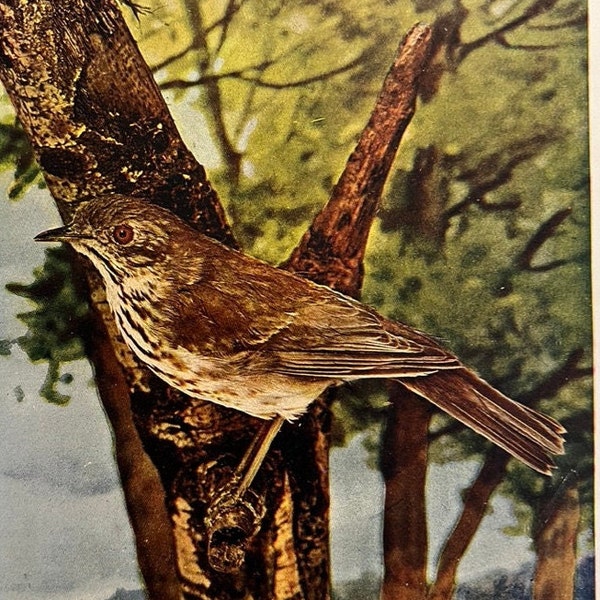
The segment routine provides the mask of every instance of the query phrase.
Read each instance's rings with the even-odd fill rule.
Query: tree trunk
[[[567,600],[573,597],[577,559],[576,546],[580,515],[580,508],[577,478],[573,478],[548,498],[538,516],[539,527],[534,539],[537,556],[533,587],[533,600]]]
[[[425,496],[425,489],[427,466],[427,435],[432,412],[430,405],[398,384],[393,384],[390,396],[392,404],[381,452],[381,469],[385,480],[384,551],[385,572],[381,600],[425,600],[427,592],[426,578],[427,558],[427,534]]]
[[[449,175],[445,163],[445,158],[442,152],[435,146],[431,145],[426,148],[419,148],[416,152],[413,166],[408,176],[406,199],[406,205],[401,212],[400,219],[407,241],[416,246],[423,255],[433,260],[438,259],[443,252],[443,248],[447,226],[447,221],[444,213],[449,197]]]
[[[119,337],[97,276],[86,262],[80,262],[88,280],[95,329],[86,342],[98,377],[98,389],[116,434],[118,462],[148,595],[156,600],[254,598],[322,600],[329,597],[328,512],[327,456],[329,411],[322,400],[295,427],[290,426],[279,436],[247,500],[236,509],[239,513],[217,515],[221,520],[257,514],[265,517],[248,523],[248,538],[238,541],[217,540],[207,511],[258,427],[254,419],[209,403],[194,401],[167,387],[134,359]],[[128,194],[167,206],[200,230],[229,244],[235,244],[217,197],[203,170],[182,142],[166,106],[113,0],[38,0],[25,3],[7,0],[0,1],[0,75],[63,217],[67,220],[77,202],[104,194],[109,204],[111,193]],[[393,156],[414,108],[416,84],[427,56],[429,30],[419,26],[411,31],[388,78],[393,94],[384,90],[367,129],[368,152],[355,154],[345,171],[359,169],[365,185],[354,195],[352,185],[342,188],[318,218],[286,267],[357,295],[360,284],[364,244]],[[380,118],[392,110],[393,119]]]

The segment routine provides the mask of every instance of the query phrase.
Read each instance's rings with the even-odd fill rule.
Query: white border
[[[597,33],[600,26],[600,6],[597,0],[590,0],[588,4],[589,16],[588,28],[589,44],[589,98],[590,136],[591,218],[592,252],[591,260],[593,321],[594,347],[593,360],[595,366],[600,364],[600,343],[598,337],[600,333],[600,312],[596,306],[600,297],[600,274],[595,272],[600,262],[600,171],[597,164],[600,159],[600,37]],[[600,418],[597,408],[600,404],[600,394],[598,378],[594,376],[594,431],[595,465],[594,489],[595,521],[596,588],[596,598],[600,597],[598,593],[598,586],[600,582],[598,549],[600,540],[600,503],[599,499],[600,487],[598,479],[598,461],[600,457]]]

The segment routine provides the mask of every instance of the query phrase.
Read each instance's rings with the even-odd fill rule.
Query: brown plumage
[[[549,473],[553,462],[549,455],[563,453],[562,426],[554,420],[514,402],[487,384],[431,338],[403,324],[387,320],[370,307],[334,291],[230,249],[197,232],[167,210],[137,199],[115,195],[80,204],[70,225],[40,234],[36,240],[68,242],[79,252],[89,257],[105,281],[108,300],[124,339],[140,359],[169,384],[190,395],[228,406],[262,418],[296,418],[328,386],[363,378],[393,378],[542,473]]]

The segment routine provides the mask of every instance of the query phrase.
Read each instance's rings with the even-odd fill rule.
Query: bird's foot
[[[239,486],[240,478],[236,477],[222,489],[208,508],[204,520],[207,534],[208,546],[208,560],[212,568],[220,572],[231,573],[238,572],[243,566],[247,547],[251,540],[259,531],[265,512],[265,499],[251,490],[247,490],[241,495]]]

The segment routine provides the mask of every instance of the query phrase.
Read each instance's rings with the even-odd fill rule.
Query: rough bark
[[[287,268],[303,273],[310,273],[311,278],[350,295],[357,295],[362,285],[364,252],[369,233],[387,177],[403,134],[413,115],[418,91],[418,82],[428,63],[431,32],[427,26],[417,24],[408,33],[386,78],[372,114],[334,189],[326,206],[317,216],[286,264]]]
[[[98,388],[116,434],[118,461],[149,597],[165,600],[181,598],[327,598],[329,594],[327,458],[328,409],[322,400],[297,426],[284,429],[259,476],[247,503],[225,517],[251,517],[247,529],[261,528],[245,546],[211,536],[204,523],[207,512],[252,437],[257,423],[248,417],[207,403],[194,402],[164,385],[138,364],[119,338],[96,274],[84,263],[94,318],[94,335],[87,340],[98,377]],[[169,207],[199,229],[230,244],[235,244],[216,196],[202,168],[184,146],[160,94],[113,0],[39,0],[26,3],[7,0],[0,2],[0,77],[13,103],[62,216],[67,219],[76,202],[114,192],[137,196]],[[396,85],[382,94],[364,138],[372,141],[353,155],[330,203],[314,223],[301,248],[295,252],[287,267],[356,294],[361,278],[361,262],[369,226],[397,145],[413,111],[416,81],[425,63],[428,29],[416,27],[400,50],[402,68],[387,81]],[[213,567],[230,559],[228,574]],[[391,122],[385,116],[397,106],[401,109]],[[350,265],[340,272],[333,263]],[[369,159],[374,151],[381,165]],[[351,194],[360,182],[361,194]],[[286,475],[282,456],[290,466]],[[385,137],[392,125],[392,137]]]
[[[152,197],[165,204],[173,205],[190,220],[205,224],[211,233],[223,232],[222,239],[229,239],[222,212],[201,168],[182,144],[162,98],[135,46],[118,10],[112,2],[41,2],[4,2],[0,4],[0,75],[62,215],[67,219],[74,201],[114,191]],[[117,456],[128,507],[135,530],[140,564],[150,594],[157,598],[181,598],[181,591],[173,559],[173,538],[165,509],[164,496],[155,492],[160,484],[154,476],[132,426],[130,395],[137,395],[140,403],[153,403],[165,389],[138,366],[118,337],[97,278],[84,264],[89,276],[90,293],[95,317],[94,359],[102,401],[111,418],[116,440],[129,442],[117,447]],[[146,531],[162,532],[164,536],[147,544]],[[139,502],[140,488],[155,490],[146,495],[144,502]]]

